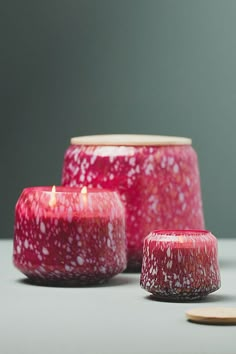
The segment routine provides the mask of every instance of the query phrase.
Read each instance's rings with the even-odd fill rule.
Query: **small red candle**
[[[34,281],[58,283],[74,283],[83,285],[102,282],[123,271],[126,267],[125,211],[117,193],[112,191],[92,189],[61,187],[34,187],[24,189],[16,205],[15,214],[14,237],[14,252],[13,259],[16,267]]]
[[[151,232],[144,240],[142,270],[140,283],[143,288],[157,297],[161,299],[172,300],[192,300],[201,298],[212,292],[216,291],[220,286],[220,276],[218,260],[217,240],[209,231],[199,230],[178,231],[174,230],[164,231],[160,230]]]

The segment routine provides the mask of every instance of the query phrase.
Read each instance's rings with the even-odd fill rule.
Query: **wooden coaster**
[[[171,136],[151,135],[147,135],[137,134],[139,135],[131,134],[110,134],[106,135],[101,135],[85,136],[75,137],[71,138],[71,144],[76,145],[87,145],[110,146],[149,146],[178,145],[191,145],[192,141],[188,138]]]
[[[236,324],[236,308],[211,307],[209,308],[195,308],[190,310],[186,312],[186,315],[187,319],[193,322],[207,324],[224,324],[226,325],[231,324]]]

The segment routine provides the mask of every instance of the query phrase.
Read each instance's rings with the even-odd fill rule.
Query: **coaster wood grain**
[[[186,312],[186,315],[187,319],[193,322],[207,324],[222,324],[229,325],[236,324],[236,308],[211,307],[209,308],[195,308],[190,310]]]

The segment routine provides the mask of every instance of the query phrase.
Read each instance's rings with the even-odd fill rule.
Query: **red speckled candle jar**
[[[220,288],[220,276],[218,260],[217,240],[209,231],[201,230],[175,231],[176,230],[163,231],[152,231],[144,240],[143,253],[143,259],[141,277],[141,286],[146,290],[160,299],[177,301],[180,300],[192,300],[199,299]]]
[[[128,247],[128,268],[134,270],[141,270],[143,239],[152,229],[189,229],[204,228],[204,223],[197,156],[191,145],[191,140],[186,138],[138,135],[106,135],[104,136],[95,136],[72,138],[71,145],[65,153],[62,180],[62,184],[66,186],[81,186],[85,185],[93,187],[113,189],[119,191],[126,210],[126,228]]]
[[[28,277],[37,282],[42,282],[84,285],[94,283],[100,283],[121,272],[126,268],[127,261],[126,256],[125,217],[124,207],[117,193],[103,190],[89,189],[85,195],[80,188],[56,187],[56,192],[49,187],[35,187],[24,189],[16,205],[15,212],[14,241],[14,253],[13,257],[15,266]]]

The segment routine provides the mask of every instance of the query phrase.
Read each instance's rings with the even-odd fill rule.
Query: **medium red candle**
[[[160,230],[151,232],[144,240],[142,270],[140,283],[143,288],[157,297],[157,298],[169,300],[192,300],[201,298],[212,292],[216,291],[220,286],[220,276],[218,260],[217,240],[209,231],[201,230],[175,231],[177,230],[164,231]]]
[[[35,281],[58,283],[74,283],[83,285],[101,282],[123,271],[126,267],[125,211],[117,193],[104,190],[61,187],[52,188],[48,187],[34,187],[24,189],[16,205],[15,212],[14,239],[14,253],[13,258],[15,266],[27,276]]]
[[[128,268],[134,270],[141,270],[143,242],[144,237],[154,228],[163,229],[203,229],[204,225],[200,185],[200,180],[197,155],[191,145],[191,140],[185,138],[138,135],[106,135],[104,136],[96,136],[72,138],[71,143],[65,154],[62,179],[62,184],[66,186],[80,186],[85,185],[93,187],[113,189],[118,191],[125,206],[126,212],[126,229],[128,248]]]

